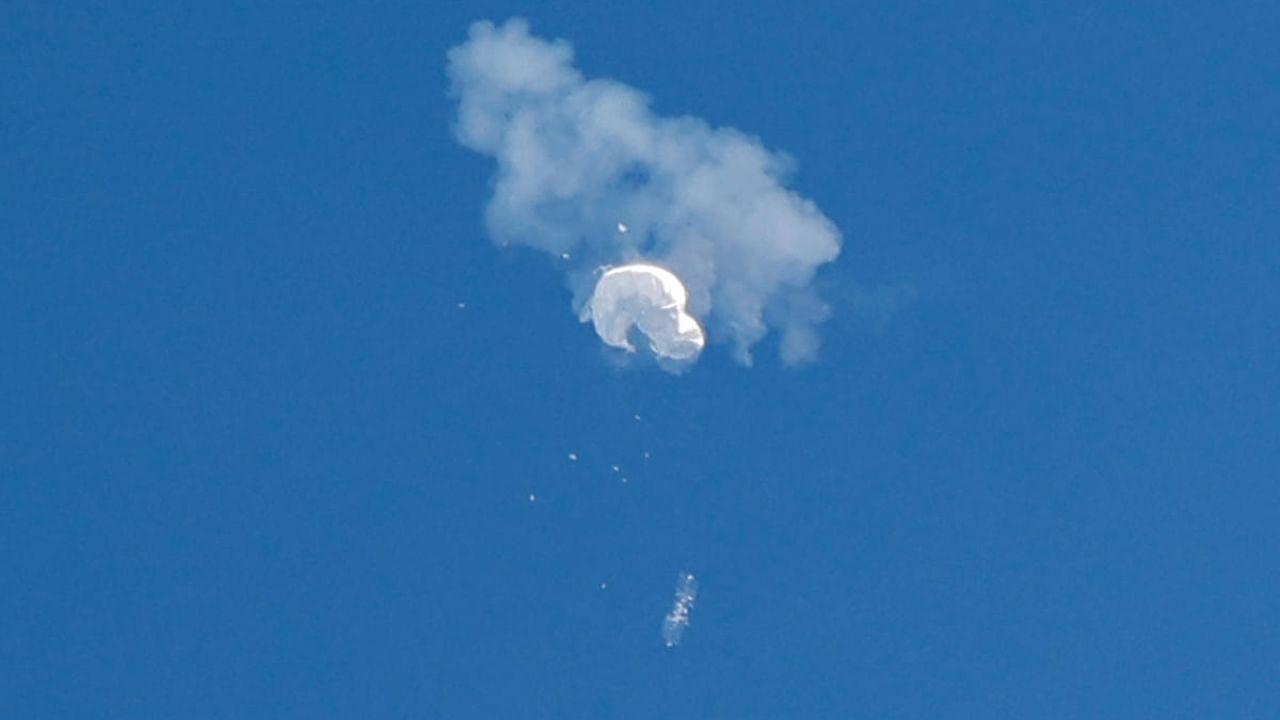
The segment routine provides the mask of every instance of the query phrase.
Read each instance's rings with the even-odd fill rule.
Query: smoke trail
[[[688,312],[703,322],[712,341],[729,341],[739,362],[751,364],[750,348],[772,329],[781,333],[780,354],[789,364],[813,359],[819,346],[816,330],[828,311],[809,286],[818,267],[837,258],[840,233],[813,203],[782,186],[789,160],[764,148],[759,141],[731,128],[714,128],[695,118],[661,118],[650,112],[646,95],[617,81],[585,79],[572,65],[573,51],[564,41],[546,41],[530,35],[527,23],[515,18],[498,27],[486,21],[474,23],[467,41],[448,52],[448,70],[458,107],[456,134],[461,144],[496,159],[498,167],[486,216],[487,229],[497,244],[525,244],[567,259],[576,312],[583,317],[600,265],[647,261],[672,271],[688,290]]]

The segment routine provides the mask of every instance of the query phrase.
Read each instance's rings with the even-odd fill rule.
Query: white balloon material
[[[657,356],[678,360],[694,359],[705,346],[705,334],[696,319],[687,312],[687,292],[680,280],[666,268],[644,263],[635,263],[609,269],[599,278],[590,301],[582,312],[582,320],[591,319],[598,335],[606,344],[631,352],[636,350],[627,338],[634,326],[649,339],[649,348]]]

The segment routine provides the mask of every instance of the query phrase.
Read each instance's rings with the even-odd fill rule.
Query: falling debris
[[[650,452],[645,450],[642,454],[643,458],[647,460],[650,458]]]
[[[582,322],[591,321],[602,341],[611,346],[631,352],[636,350],[627,337],[636,328],[649,339],[649,348],[656,356],[677,360],[691,360],[697,357],[705,345],[705,335],[697,320],[687,312],[687,292],[680,280],[667,269],[646,263],[634,263],[609,269],[599,278],[590,301],[581,314]]]
[[[611,468],[614,473],[619,473],[620,471],[620,466],[615,464],[611,466]]]
[[[617,228],[619,233],[627,233],[629,229],[628,226],[621,222],[617,222]]]
[[[672,610],[665,616],[662,627],[662,636],[667,647],[673,647],[679,644],[685,629],[689,625],[690,614],[695,602],[698,590],[697,582],[693,574],[685,572],[679,575]]]
[[[534,493],[530,493],[528,497],[530,503],[536,502],[537,498],[535,494]]]
[[[577,461],[578,460],[578,456],[575,452],[570,452],[567,456],[569,460],[573,461]]]
[[[600,582],[600,588],[601,590],[605,590],[607,587],[607,583],[602,582],[601,584]]]
[[[561,259],[566,260],[571,260],[571,256],[569,252],[564,252],[560,254]]]
[[[636,415],[633,415],[634,420],[639,421],[641,421],[641,416],[638,414],[634,414]]]
[[[466,307],[466,303],[464,302],[459,302],[456,304],[458,309],[465,309]]]

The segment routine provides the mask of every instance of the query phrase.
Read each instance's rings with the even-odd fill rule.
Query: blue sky
[[[830,3],[380,3],[354,10],[333,5],[141,3],[97,8],[14,2],[0,13],[0,717],[724,718],[1273,717],[1280,704],[1280,431],[1276,272],[1280,265],[1280,12],[1266,2],[1206,5]],[[843,253],[815,281],[832,310],[816,364],[785,367],[771,335],[747,369],[715,342],[689,373],[618,367],[574,314],[563,274],[542,252],[493,246],[482,223],[494,163],[455,142],[444,58],[474,20],[526,16],[537,35],[568,39],[586,76],[615,78],[652,95],[654,111],[742,129],[798,161],[790,187],[814,201],[843,233]],[[680,571],[697,573],[702,591],[682,645],[665,649],[659,630]]]

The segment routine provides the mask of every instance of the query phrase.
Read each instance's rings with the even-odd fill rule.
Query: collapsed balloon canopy
[[[608,269],[598,280],[591,298],[583,313],[583,321],[590,317],[601,340],[608,345],[632,352],[636,350],[627,337],[635,327],[649,339],[649,348],[656,356],[678,360],[694,359],[705,346],[705,334],[697,321],[687,310],[687,291],[677,276],[665,268],[645,263],[634,263]]]

